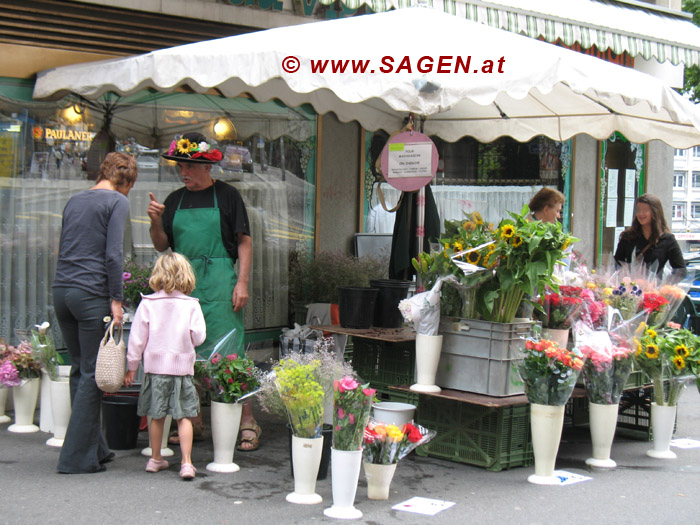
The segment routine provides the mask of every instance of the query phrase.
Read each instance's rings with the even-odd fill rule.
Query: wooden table
[[[338,325],[323,325],[319,326],[311,326],[310,328],[329,333],[381,341],[388,342],[406,342],[415,340],[415,332],[411,329],[403,327],[401,328],[382,328],[374,327],[366,329],[360,329],[344,328]]]

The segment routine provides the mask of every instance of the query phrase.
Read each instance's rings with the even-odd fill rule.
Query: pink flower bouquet
[[[360,385],[353,377],[347,376],[334,382],[333,448],[337,450],[352,451],[361,450],[363,433],[368,422],[375,390],[368,388],[369,384]]]

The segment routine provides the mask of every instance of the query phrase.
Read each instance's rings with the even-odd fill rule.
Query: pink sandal
[[[169,464],[165,459],[157,460],[152,458],[147,461],[146,471],[153,473],[169,468]]]
[[[180,477],[185,480],[190,480],[196,477],[196,468],[192,464],[188,463],[181,464],[180,473]]]

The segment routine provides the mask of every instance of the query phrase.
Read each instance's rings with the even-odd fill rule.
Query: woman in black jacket
[[[635,200],[635,215],[631,227],[627,228],[621,235],[614,257],[618,264],[633,262],[633,257],[637,260],[643,260],[647,267],[658,260],[657,276],[661,277],[666,263],[670,263],[673,270],[673,274],[681,278],[687,274],[685,261],[678,243],[668,227],[665,219],[661,202],[654,194],[646,193]]]

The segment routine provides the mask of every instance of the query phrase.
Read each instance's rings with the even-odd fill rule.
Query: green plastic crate
[[[503,407],[486,407],[424,395],[420,397],[416,419],[419,424],[437,432],[435,438],[417,450],[417,455],[434,457],[481,467],[494,471],[498,471],[515,467],[530,466],[535,462],[530,437],[530,413],[528,404]]]
[[[370,340],[359,338],[353,338],[353,345],[352,366],[363,381],[369,382],[372,388],[384,388],[397,385],[409,385],[414,383],[415,357],[415,345],[414,341],[397,343]]]

